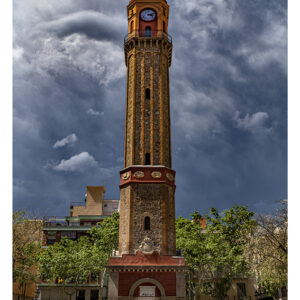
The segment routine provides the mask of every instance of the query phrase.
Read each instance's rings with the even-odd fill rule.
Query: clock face
[[[154,11],[150,9],[145,9],[147,10],[143,10],[141,13],[141,16],[142,20],[147,21],[151,21],[155,19],[156,18],[156,14],[155,11]]]

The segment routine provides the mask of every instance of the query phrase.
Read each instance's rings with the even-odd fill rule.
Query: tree
[[[36,282],[38,278],[38,275],[36,270],[37,256],[41,248],[40,242],[41,236],[42,221],[35,218],[31,218],[23,211],[18,211],[13,213],[13,280],[17,283],[22,295],[22,299],[25,300],[27,290],[28,286]]]
[[[103,286],[106,270],[106,265],[107,267],[109,261],[109,257],[112,255],[113,251],[118,250],[119,232],[119,212],[114,212],[111,217],[104,219],[98,226],[91,229],[90,233],[92,237],[95,247],[95,253],[101,254],[101,269],[102,273],[101,282],[101,286]]]
[[[287,201],[283,199],[280,203],[280,208],[276,209],[272,214],[264,215],[258,215],[257,220],[256,228],[252,237],[246,249],[245,253],[250,266],[253,273],[255,273],[258,280],[258,284],[265,294],[272,296],[274,296],[279,289],[283,287],[287,287],[287,259],[288,247],[287,240],[288,228],[287,205]]]
[[[192,216],[192,220],[186,219],[180,217],[176,221],[177,247],[181,249],[188,265],[190,269],[187,280],[188,289],[198,296],[202,293],[208,295],[213,298],[222,300],[226,298],[226,294],[230,287],[234,278],[247,272],[247,264],[244,258],[244,249],[247,243],[247,235],[253,227],[254,223],[253,217],[254,213],[248,211],[246,207],[237,205],[221,214],[214,208],[210,208],[210,214],[205,215],[205,219],[207,223],[205,230],[200,226],[200,222],[203,218],[197,210]]]
[[[39,268],[41,276],[44,280],[50,282],[57,281],[64,286],[69,283],[72,283],[77,285],[86,283],[89,276],[93,274],[97,276],[102,273],[100,286],[103,287],[106,267],[110,256],[113,250],[117,248],[118,237],[119,217],[119,213],[114,213],[111,217],[107,218],[90,230],[90,236],[81,237],[75,241],[65,238],[51,246],[41,253],[39,260]]]

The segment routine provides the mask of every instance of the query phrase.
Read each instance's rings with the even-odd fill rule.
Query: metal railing
[[[48,216],[44,216],[46,217],[43,217],[43,226],[68,226],[68,224],[65,218],[65,217]]]
[[[131,38],[135,37],[150,38],[166,38],[171,44],[172,42],[172,37],[167,33],[162,30],[133,30],[133,31],[127,34],[124,38],[124,42],[126,42]]]

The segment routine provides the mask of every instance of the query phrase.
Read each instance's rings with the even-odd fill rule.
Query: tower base
[[[134,255],[126,255],[111,257],[109,263],[108,270],[109,274],[108,293],[108,300],[143,299],[148,300],[155,299],[186,300],[186,294],[185,273],[187,270],[184,257],[180,257],[165,255],[160,255],[159,253],[155,252],[151,254],[145,254],[139,251]]]

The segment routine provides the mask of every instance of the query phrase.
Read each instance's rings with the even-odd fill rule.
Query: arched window
[[[134,21],[131,21],[130,26],[130,33],[134,32],[133,31],[133,29]]]
[[[151,97],[150,90],[148,87],[145,91],[145,98],[146,100],[150,100],[150,95]]]
[[[151,37],[151,27],[149,26],[148,25],[145,29],[145,37]]]
[[[151,156],[150,158],[150,153],[146,153],[145,156],[145,165],[150,165],[150,164],[151,158],[150,160]]]
[[[150,217],[148,216],[146,216],[144,220],[144,230],[150,230]]]

